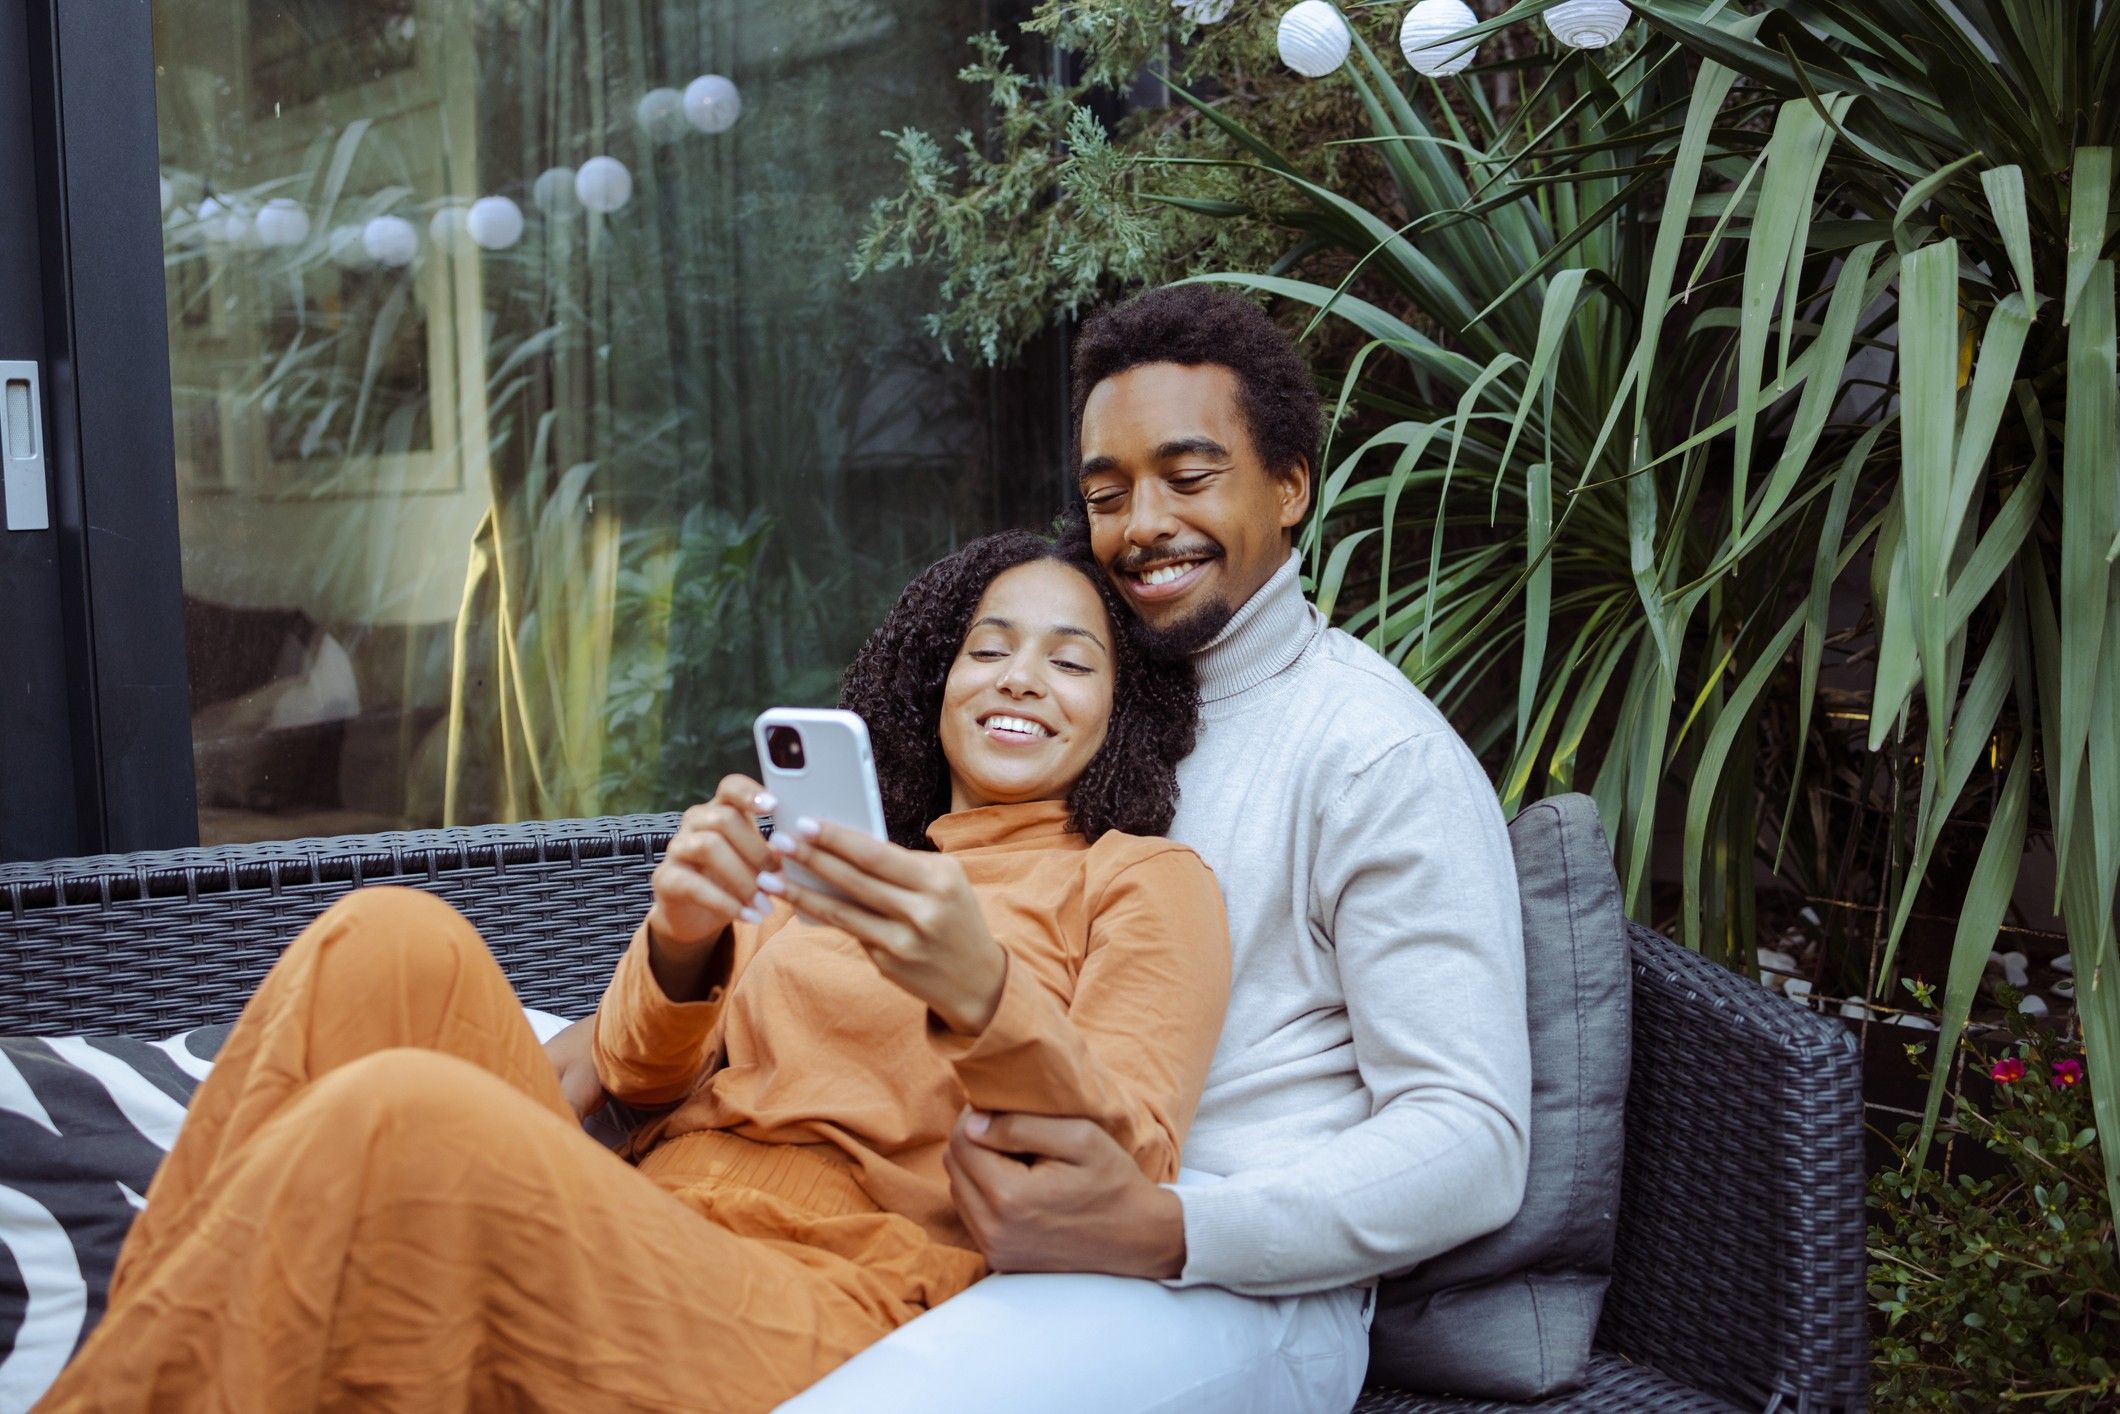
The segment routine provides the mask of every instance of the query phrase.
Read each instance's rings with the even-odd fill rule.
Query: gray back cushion
[[[1525,808],[1509,826],[1522,901],[1532,1069],[1529,1170],[1523,1206],[1507,1225],[1382,1284],[1371,1336],[1371,1380],[1417,1392],[1526,1401],[1581,1386],[1610,1272],[1621,1177],[1623,1111],[1631,1060],[1631,980],[1628,942],[1609,848],[1590,798],[1576,794],[1548,798]]]

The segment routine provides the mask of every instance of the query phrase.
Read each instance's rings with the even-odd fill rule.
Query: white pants
[[[1157,1281],[1092,1274],[992,1275],[884,1338],[782,1408],[785,1414],[870,1414],[899,1409],[1004,1410],[1016,1414],[1346,1414],[1358,1399],[1366,1375],[1372,1290],[1352,1287],[1297,1297],[1248,1298],[1217,1287],[1170,1288]]]

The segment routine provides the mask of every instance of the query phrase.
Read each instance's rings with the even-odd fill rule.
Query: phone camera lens
[[[796,771],[804,768],[805,756],[801,735],[794,727],[783,725],[770,725],[766,731],[767,754],[773,765],[783,770]]]

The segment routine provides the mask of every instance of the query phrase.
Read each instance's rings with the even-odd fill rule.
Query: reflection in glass
[[[968,126],[974,117],[952,76],[982,10],[955,0],[576,4],[556,0],[166,0],[155,7],[169,320],[201,828],[207,840],[680,807],[748,756],[748,721],[763,704],[828,701],[840,666],[912,571],[967,534],[1048,514],[1058,502],[1053,448],[997,456],[996,446],[1048,421],[993,407],[990,383],[938,361],[918,334],[926,292],[910,282],[846,281],[845,259],[862,211],[895,180],[883,129]]]

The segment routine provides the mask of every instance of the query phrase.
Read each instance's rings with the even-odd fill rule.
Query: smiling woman
[[[1038,560],[1004,571],[988,588],[945,685],[939,734],[950,765],[952,810],[1062,796],[1103,745],[1113,694],[1112,626],[1093,580],[1081,569],[1055,560]]]
[[[927,826],[952,809],[1064,797],[1075,829],[1093,841],[1109,829],[1152,836],[1166,830],[1177,799],[1176,764],[1192,748],[1198,691],[1189,662],[1145,653],[1133,615],[1087,559],[1029,532],[1007,532],[975,541],[914,579],[856,657],[844,680],[841,705],[862,715],[869,727],[890,839],[905,848],[928,849]]]

